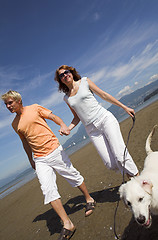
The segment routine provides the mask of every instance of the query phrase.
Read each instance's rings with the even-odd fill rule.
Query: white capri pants
[[[56,175],[55,171],[56,171],[68,181],[72,186],[72,187],[76,187],[80,186],[83,182],[84,180],[82,176],[80,174],[73,166],[68,156],[63,149],[61,145],[51,153],[48,155],[44,157],[39,157],[34,159],[36,168],[36,173],[40,182],[42,191],[44,196],[45,196],[44,203],[45,204],[47,204],[61,197],[59,194],[56,182]]]
[[[121,133],[119,124],[118,122],[112,113],[106,110],[105,109],[105,113],[103,117],[92,123],[86,126],[86,130],[91,140],[96,148],[104,163],[109,169],[118,170],[120,170],[122,175],[123,173],[123,167],[124,169],[124,173],[127,173],[132,176],[136,175],[138,172],[138,170],[132,158],[127,149],[124,162],[124,154],[125,146],[123,138]]]

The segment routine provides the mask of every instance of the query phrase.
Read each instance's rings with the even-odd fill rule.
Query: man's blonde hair
[[[12,98],[16,101],[19,101],[20,100],[22,104],[22,98],[20,94],[21,93],[17,93],[19,92],[13,90],[9,90],[9,91],[2,95],[1,98],[4,102],[9,98],[11,97]]]

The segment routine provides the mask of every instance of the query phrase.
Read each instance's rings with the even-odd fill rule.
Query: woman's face
[[[73,76],[71,72],[67,69],[60,69],[58,73],[59,73],[59,77],[62,82],[66,85],[69,85],[70,82],[71,84],[73,80]]]

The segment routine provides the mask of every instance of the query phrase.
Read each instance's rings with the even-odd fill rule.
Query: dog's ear
[[[120,198],[122,199],[124,195],[124,190],[125,184],[122,184],[119,189]]]
[[[153,186],[151,182],[147,180],[143,180],[142,182],[142,186],[145,191],[149,194],[151,195],[152,193],[152,188]]]
[[[126,208],[130,207],[127,205],[126,198],[125,194],[126,196],[125,192],[125,188],[126,184],[122,184],[119,189],[120,199],[122,199],[124,203]]]

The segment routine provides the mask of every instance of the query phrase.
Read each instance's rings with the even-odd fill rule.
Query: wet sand
[[[76,226],[77,230],[72,239],[77,240],[106,240],[111,240],[115,239],[114,228],[114,221],[117,235],[123,240],[158,240],[158,216],[154,216],[151,228],[147,229],[141,227],[135,222],[129,209],[127,209],[121,200],[119,203],[115,220],[114,216],[119,196],[117,191],[122,182],[122,178],[121,174],[107,169],[104,166],[94,146],[90,143],[75,153],[70,157],[73,164],[81,173],[84,177],[88,190],[98,203],[93,214],[85,219],[84,214],[84,210],[85,202],[83,197],[79,190],[73,188],[61,177],[57,174],[57,182],[60,193],[62,197],[62,201],[67,213]],[[62,227],[60,220],[57,215],[53,210],[50,205],[43,205],[43,197],[37,178],[31,181],[1,200],[0,209],[1,216],[0,225],[0,240],[37,240],[57,239]],[[138,169],[142,170],[146,155],[145,150],[145,141],[153,126],[158,123],[158,100],[151,105],[136,113],[136,118],[135,125],[131,133],[128,147],[129,151],[137,165]],[[122,133],[126,143],[129,130],[132,125],[132,120],[129,118],[120,124]],[[152,150],[158,150],[158,129],[153,137],[152,146]]]

